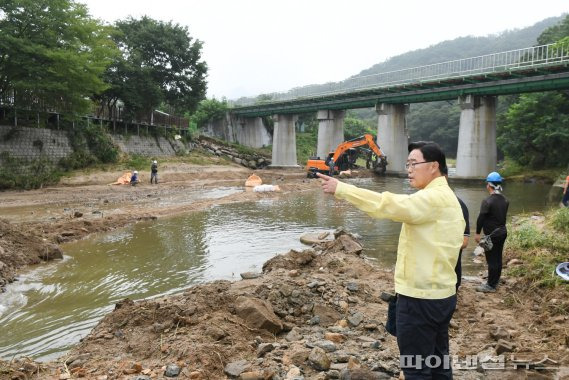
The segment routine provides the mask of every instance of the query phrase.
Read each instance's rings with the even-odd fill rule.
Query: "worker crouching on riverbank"
[[[386,192],[380,193],[343,183],[334,178],[319,174],[324,192],[334,194],[337,198],[346,200],[372,217],[388,219],[402,223],[395,269],[395,290],[398,295],[396,310],[396,335],[401,357],[400,363],[406,379],[453,378],[449,350],[448,326],[456,306],[456,277],[455,268],[462,243],[465,224],[460,205],[443,174],[446,169],[446,157],[438,145],[431,142],[417,142],[408,145],[409,154],[406,166],[411,186],[420,190],[410,195]]]

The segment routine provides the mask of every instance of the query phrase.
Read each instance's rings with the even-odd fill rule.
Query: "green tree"
[[[201,59],[202,42],[194,39],[189,35],[188,28],[171,22],[157,21],[145,16],[140,19],[130,18],[116,23],[113,37],[122,54],[117,58],[105,73],[105,77],[110,86],[100,99],[109,106],[115,105],[119,99],[124,102],[125,108],[130,113],[125,116],[136,117],[149,114],[155,108],[162,104],[166,104],[178,113],[193,112],[201,100],[205,98],[207,66]]]
[[[349,112],[344,119],[344,132],[345,140],[349,140],[363,135],[367,133],[374,135],[378,134],[377,133],[373,126],[368,120],[362,120],[358,118],[351,115]]]
[[[548,167],[566,166],[569,162],[569,156],[566,152],[566,148],[569,143],[569,95],[565,92],[521,94],[511,105],[504,117],[499,118],[497,144],[504,154],[520,164],[537,169]],[[569,16],[567,16],[557,24],[546,29],[538,38],[538,45],[553,43],[566,48],[569,43]]]
[[[411,141],[417,141],[422,140],[429,141],[433,141],[439,144],[448,157],[456,157],[458,141],[458,129],[460,117],[460,110],[455,101],[443,102],[423,103],[413,104],[407,118],[407,125]]]
[[[564,38],[565,37],[569,36],[569,15],[568,15],[558,23],[544,30],[537,39],[538,45],[542,45],[547,44],[554,43]]]
[[[17,106],[41,110],[55,109],[67,112],[84,112],[90,104],[88,99],[93,95],[104,90],[106,86],[101,77],[116,49],[115,45],[108,37],[109,29],[90,17],[85,6],[70,0],[11,0],[0,2],[0,98],[5,100],[12,98]]]
[[[563,93],[555,92],[546,93],[526,94],[520,96],[518,102],[512,105],[506,115],[506,123],[500,129],[497,142],[506,155],[521,164],[536,168],[566,166],[569,162],[569,156],[566,151],[569,144],[569,96]]]
[[[228,109],[227,101],[224,98],[221,102],[215,99],[205,99],[200,102],[195,112],[190,119],[190,123],[194,123],[199,128],[205,126],[209,121],[216,120],[223,118]]]

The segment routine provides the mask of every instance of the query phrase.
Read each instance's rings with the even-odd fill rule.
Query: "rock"
[[[331,238],[328,238],[329,233],[322,233],[318,234],[314,233],[305,233],[300,236],[300,241],[304,244],[310,245],[317,244],[329,241],[331,241]]]
[[[355,292],[357,292],[359,289],[359,285],[357,283],[353,282],[349,282],[346,287],[348,291]]]
[[[235,307],[237,315],[247,322],[252,327],[266,330],[272,333],[277,334],[283,330],[282,322],[280,320],[273,311],[271,304],[263,300],[256,298],[240,296],[235,302]]]
[[[340,377],[340,372],[337,370],[332,369],[327,372],[327,378],[330,379],[339,379]]]
[[[287,254],[292,260],[298,264],[303,266],[308,264],[313,261],[316,255],[315,251],[312,249],[307,249],[300,252],[293,250],[292,250]]]
[[[288,275],[291,277],[295,277],[299,276],[300,272],[298,270],[294,269],[288,272]]]
[[[74,217],[77,218],[79,218],[83,216],[83,213],[78,211],[75,211],[74,213]]]
[[[315,304],[313,310],[313,315],[320,317],[320,324],[324,326],[332,325],[341,318],[341,315],[334,309],[328,306],[320,304]]]
[[[263,357],[266,353],[271,352],[275,348],[273,344],[271,343],[261,343],[257,349],[257,357]]]
[[[346,368],[341,371],[340,376],[340,380],[376,380],[391,379],[392,377],[386,373],[378,372],[374,372],[368,369],[364,368],[356,368],[350,369]]]
[[[37,372],[39,368],[37,364],[31,361],[26,361],[22,366],[23,370],[28,373],[35,373]]]
[[[42,259],[46,261],[48,261],[56,259],[62,259],[63,257],[63,252],[59,246],[55,244],[50,244],[46,246],[44,250],[40,252],[38,256]]]
[[[262,276],[262,273],[248,272],[244,272],[239,275],[243,278],[241,279],[254,279],[258,278]]]
[[[265,379],[265,375],[264,374],[262,371],[252,371],[250,372],[243,372],[239,377],[240,380],[263,380]]]
[[[523,261],[519,259],[514,258],[514,259],[509,260],[507,264],[508,268],[510,266],[523,264]]]
[[[285,380],[290,380],[297,379],[301,377],[301,372],[299,368],[295,366],[292,366],[289,370],[286,375]]]
[[[226,365],[224,369],[224,373],[232,377],[238,377],[242,373],[248,371],[251,366],[247,360],[238,360],[240,361],[233,362]]]
[[[285,339],[289,342],[292,342],[301,340],[303,339],[303,335],[300,333],[300,329],[296,327],[295,327],[286,335]]]
[[[362,252],[363,248],[358,242],[354,240],[351,236],[347,235],[341,235],[337,240],[341,245],[343,249],[346,253],[351,254],[358,254],[358,255]]]
[[[333,352],[337,350],[337,349],[336,345],[332,342],[327,340],[321,340],[314,343],[314,346],[322,348],[325,352]]]
[[[337,343],[341,343],[345,341],[347,339],[345,335],[339,333],[327,332],[326,332],[324,337],[329,341]]]
[[[138,375],[130,379],[133,380],[152,380],[151,377],[150,377],[146,375]]]
[[[505,352],[512,352],[514,347],[513,346],[511,343],[504,340],[500,339],[497,344],[495,348],[497,355],[500,355]]]
[[[72,362],[72,363],[68,365],[68,368],[71,369],[82,367],[84,366],[87,361],[86,359],[77,359]]]
[[[69,366],[73,363],[78,360],[81,360],[83,363],[91,357],[91,354],[87,353],[83,353],[85,354],[74,355],[69,357],[65,362],[66,365]]]
[[[507,340],[505,339],[510,339],[510,335],[507,330],[501,327],[496,327],[490,331],[490,335],[493,339],[497,341],[501,339]]]
[[[319,316],[315,316],[311,318],[308,322],[309,325],[316,325],[320,324],[320,318]]]
[[[303,366],[308,358],[310,351],[304,347],[297,344],[286,351],[283,356],[282,363],[286,366],[291,365],[299,366]]]
[[[308,357],[309,364],[315,369],[319,371],[327,371],[330,367],[331,361],[323,349],[319,347],[313,348]]]
[[[348,322],[351,326],[356,327],[363,321],[363,314],[359,312],[357,312],[347,318]]]
[[[209,326],[206,331],[206,334],[210,337],[215,341],[218,341],[224,338],[227,334],[225,331],[220,328],[216,326]]]
[[[314,304],[313,303],[309,303],[304,305],[301,307],[301,312],[305,314],[308,313],[312,312],[313,308],[314,308]]]

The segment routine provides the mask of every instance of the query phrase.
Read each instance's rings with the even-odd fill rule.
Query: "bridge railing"
[[[548,44],[473,57],[387,72],[349,78],[343,81],[292,89],[285,93],[277,93],[265,94],[264,103],[297,99],[307,97],[313,97],[395,86],[418,84],[438,80],[447,80],[485,74],[500,73],[557,65],[561,63],[569,62],[569,46],[560,44]],[[243,106],[257,104],[258,100],[254,98],[236,101],[233,106]]]

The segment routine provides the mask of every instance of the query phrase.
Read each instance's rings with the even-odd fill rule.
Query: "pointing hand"
[[[320,173],[316,173],[316,175],[320,178],[322,186],[323,191],[326,193],[334,194],[336,190],[338,182],[340,182],[338,180],[332,177],[324,175]]]

